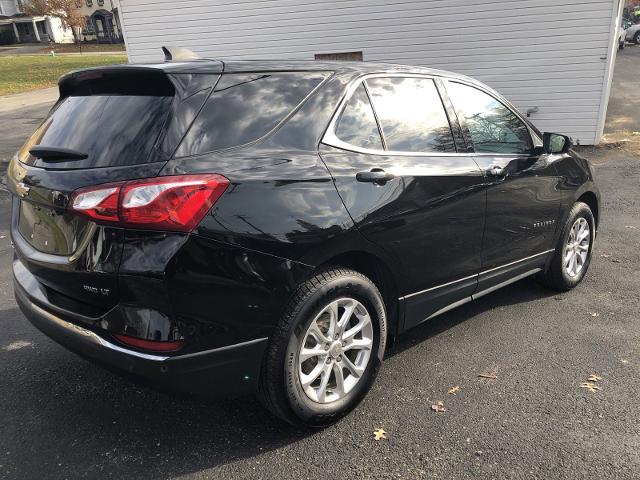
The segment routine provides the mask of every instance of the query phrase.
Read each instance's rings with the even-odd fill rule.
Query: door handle
[[[356,180],[360,182],[365,182],[377,184],[384,184],[389,181],[396,177],[393,173],[386,172],[382,169],[376,168],[370,170],[372,171],[358,172],[356,175]]]
[[[491,165],[486,171],[487,176],[496,177],[504,176],[505,174],[505,169],[499,165]]]

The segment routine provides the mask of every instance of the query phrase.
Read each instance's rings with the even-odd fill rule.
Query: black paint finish
[[[108,77],[119,90],[135,96],[142,91],[135,80],[151,82],[166,119],[138,140],[146,159],[127,157],[123,125],[106,131],[98,152],[91,149],[89,159],[47,162],[27,154],[46,134],[46,123],[11,162],[7,184],[14,196],[12,236],[16,249],[14,273],[18,302],[30,320],[46,333],[78,353],[107,366],[192,391],[187,377],[203,383],[203,372],[224,378],[225,389],[251,390],[259,373],[262,352],[295,289],[318,269],[331,265],[347,265],[369,274],[382,291],[395,334],[404,331],[457,302],[463,302],[518,275],[545,267],[570,206],[580,198],[597,212],[600,197],[587,161],[573,153],[550,155],[542,152],[541,134],[523,118],[533,146],[529,154],[477,153],[463,112],[456,109],[446,90],[447,79],[474,85],[513,110],[505,99],[474,80],[428,69],[359,63],[303,62],[196,62],[98,68],[64,77],[60,91],[69,102],[93,106],[92,92],[108,96]],[[446,152],[385,152],[384,132],[371,150],[332,145],[325,133],[352,85],[367,75],[427,77],[437,88],[450,128],[442,128],[424,144],[446,140]],[[230,180],[230,186],[191,234],[138,231],[95,225],[66,212],[69,195],[80,187],[154,176],[217,172]],[[213,91],[234,75],[238,78],[288,78],[286,73],[293,72],[317,80],[304,102],[283,113],[285,120],[264,130],[253,123],[251,136],[239,131],[236,139],[248,139],[246,146],[223,142],[224,149],[193,155],[176,151]],[[149,363],[129,354],[96,347],[51,323],[52,316],[86,329],[98,338],[117,344],[113,332],[150,340],[185,341],[184,347],[159,364]],[[244,112],[231,110],[223,113],[241,130]],[[79,138],[58,148],[83,148],[88,138]],[[226,377],[222,366],[226,357],[233,366]],[[83,113],[92,119],[96,112],[89,109]]]

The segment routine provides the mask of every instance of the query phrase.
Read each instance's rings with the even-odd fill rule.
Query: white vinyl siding
[[[541,130],[564,132],[585,145],[599,141],[610,84],[611,55],[615,55],[614,37],[620,9],[619,0],[469,0],[462,2],[447,0],[314,0],[303,2],[296,0],[119,0],[120,8],[131,63],[162,60],[160,46],[165,45],[189,48],[206,58],[297,59],[313,59],[315,54],[362,51],[365,60],[420,65],[453,71],[475,77],[501,92],[523,112],[537,106],[540,110],[530,118]]]

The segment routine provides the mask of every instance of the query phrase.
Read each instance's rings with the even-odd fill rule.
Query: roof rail
[[[162,49],[164,53],[165,57],[165,62],[173,61],[174,60],[178,61],[193,60],[201,58],[195,53],[189,49],[180,47],[171,47],[163,46]]]

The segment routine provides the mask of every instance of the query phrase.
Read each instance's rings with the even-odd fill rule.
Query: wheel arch
[[[381,257],[371,252],[362,250],[354,250],[340,253],[327,259],[315,268],[317,272],[328,267],[343,267],[352,269],[365,275],[374,283],[382,295],[387,310],[388,332],[388,345],[392,344],[399,331],[402,315],[400,307],[398,283],[391,269]]]
[[[596,231],[599,225],[599,204],[597,196],[593,191],[586,191],[580,195],[577,199],[578,202],[582,202],[588,205],[592,212],[595,220],[596,226]]]

